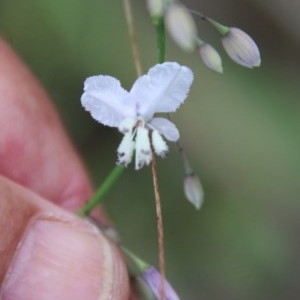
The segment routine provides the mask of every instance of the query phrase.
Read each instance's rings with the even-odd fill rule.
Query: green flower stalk
[[[77,214],[82,217],[89,215],[90,212],[98,205],[103,201],[104,197],[106,194],[112,187],[123,173],[125,169],[126,168],[124,168],[120,166],[116,166],[107,177],[104,182],[100,185],[98,189],[90,200],[83,206],[77,211]]]

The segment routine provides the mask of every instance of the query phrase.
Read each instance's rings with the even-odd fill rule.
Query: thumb
[[[4,248],[4,255],[0,255],[0,265],[5,266],[9,261],[7,271],[2,275],[4,279],[0,294],[0,299],[6,300],[15,299],[27,300],[70,299],[75,300],[79,299],[94,300],[106,299],[123,300],[128,299],[128,281],[125,268],[117,250],[96,228],[40,198],[31,192],[1,177],[0,183],[1,203],[1,215],[13,217],[11,212],[19,210],[15,206],[21,203],[24,216],[19,216],[19,222],[8,221],[4,225],[0,219],[1,228],[5,228],[5,234],[0,234],[0,253]],[[13,238],[20,236],[19,242],[15,242]],[[20,228],[26,228],[20,235]]]

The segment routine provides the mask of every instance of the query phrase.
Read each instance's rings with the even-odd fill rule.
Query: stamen
[[[133,142],[133,137],[131,133],[132,132],[129,132],[125,134],[117,150],[118,160],[118,162],[117,163],[122,166],[126,166],[131,162],[134,150],[135,144],[134,140]]]
[[[142,168],[145,164],[149,165],[152,159],[151,146],[150,148],[149,131],[144,127],[139,127],[137,128],[135,148],[136,152],[135,163],[135,167],[137,170]]]
[[[153,130],[152,133],[152,142],[154,150],[156,154],[162,157],[165,157],[168,152],[168,147],[166,143],[163,139],[162,137],[157,130]]]

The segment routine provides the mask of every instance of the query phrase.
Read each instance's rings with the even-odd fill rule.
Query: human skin
[[[129,282],[125,265],[117,248],[110,242],[92,225],[73,214],[91,195],[92,189],[86,171],[67,137],[57,114],[44,90],[27,68],[4,41],[0,41],[0,168],[0,300],[46,300],[50,299],[95,300],[129,300]],[[101,212],[96,214],[96,218],[104,218]]]

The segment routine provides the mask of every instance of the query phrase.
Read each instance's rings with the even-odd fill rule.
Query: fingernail
[[[0,299],[6,300],[11,299],[33,300],[54,299],[70,299],[74,300],[91,299],[99,300],[106,299],[121,299],[114,296],[122,294],[120,283],[126,283],[126,271],[116,249],[105,237],[88,225],[81,222],[75,222],[58,218],[38,217],[29,224],[24,236],[20,243],[7,275],[0,295]]]

